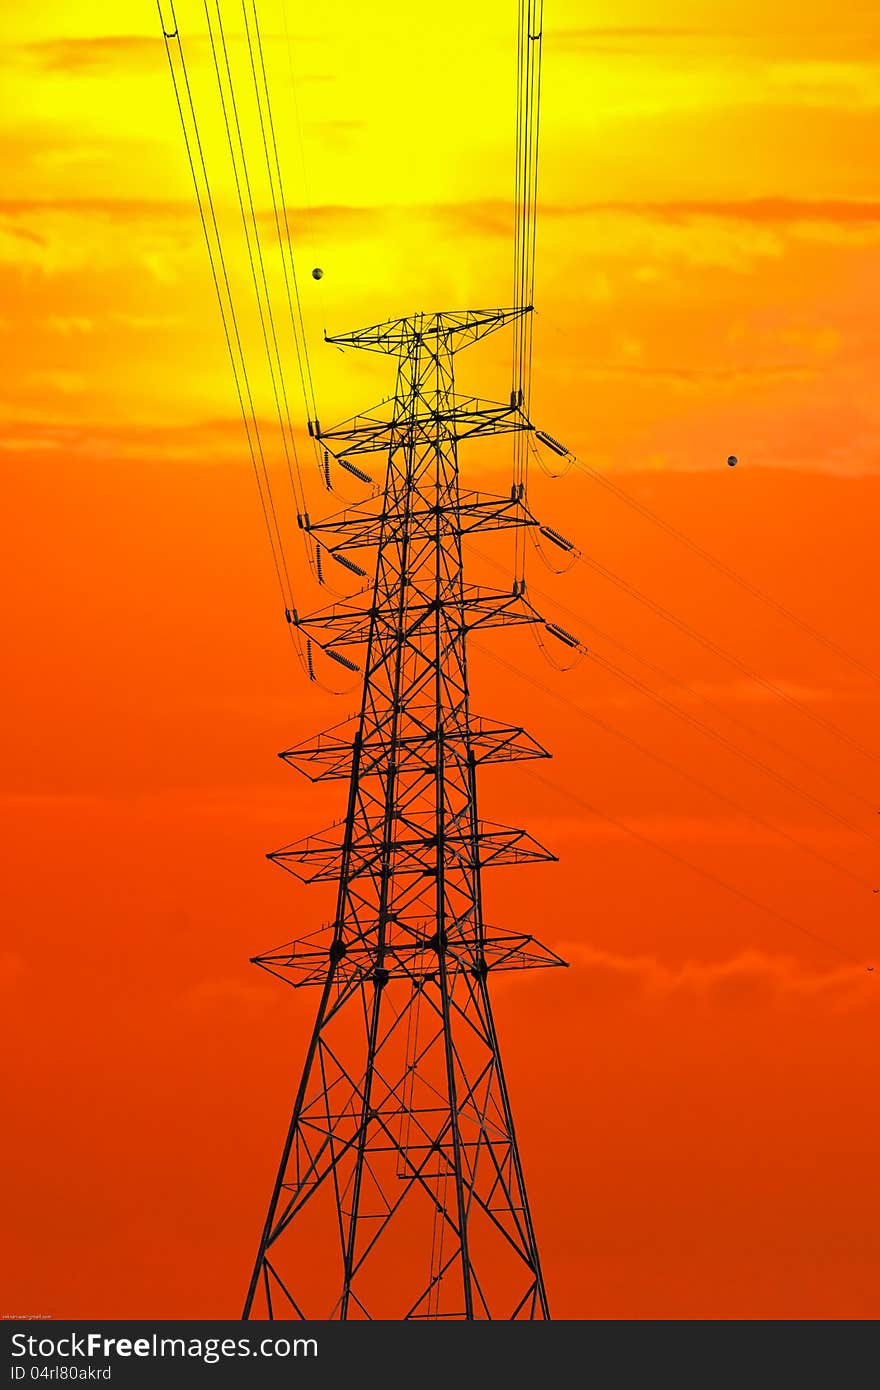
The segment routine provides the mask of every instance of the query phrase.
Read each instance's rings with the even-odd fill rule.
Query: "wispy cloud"
[[[583,202],[557,207],[542,205],[542,210],[550,215],[573,217],[606,212],[673,221],[707,218],[783,226],[808,222],[856,223],[880,224],[880,199],[796,199],[779,197],[733,200],[665,200],[649,201],[627,200]]]
[[[610,200],[563,203],[541,200],[541,217],[568,222],[609,215],[681,226],[699,221],[732,222],[780,229],[822,225],[855,226],[880,229],[880,199],[796,199],[771,197],[739,200]],[[475,232],[509,237],[514,211],[513,203],[502,198],[441,203],[360,205],[352,204],[325,204],[308,207],[309,218],[321,227],[380,222],[406,211]],[[59,197],[0,197],[0,216],[11,223],[59,215],[82,219],[175,221],[194,210],[192,199],[144,198],[105,196],[63,196]],[[261,212],[262,221],[274,228],[274,212],[268,208]],[[303,206],[291,203],[286,211],[294,218],[303,213]],[[22,234],[36,236],[26,228]]]
[[[811,971],[789,958],[748,951],[718,962],[689,961],[675,968],[652,957],[616,955],[576,943],[562,943],[557,949],[581,973],[595,997],[611,1002],[625,997],[658,1001],[709,1000],[720,1005],[747,1007],[760,1000],[770,1005],[830,1006],[845,1009],[876,1002],[880,976],[864,967],[846,965],[822,972]]]
[[[6,49],[6,62],[17,59],[34,67],[51,72],[83,73],[108,68],[116,72],[121,68],[154,69],[164,58],[163,41],[158,33],[154,36],[124,34],[82,37],[69,37],[25,43]]]
[[[230,978],[211,978],[198,982],[185,990],[178,996],[177,1003],[182,1010],[200,1017],[222,1016],[225,1020],[231,1015],[241,1018],[252,1019],[265,1016],[267,1011],[275,1006],[276,1000],[264,986],[262,981],[236,977]]]
[[[193,463],[239,461],[245,454],[245,441],[240,420],[233,417],[223,420],[209,420],[174,426],[129,422],[117,427],[98,421],[65,424],[36,419],[8,420],[0,429],[0,452],[26,457],[31,453],[51,453],[63,457],[110,458],[131,461]],[[263,422],[268,430],[270,422]]]
[[[579,363],[579,373],[599,378],[617,377],[666,380],[671,383],[695,386],[707,383],[724,384],[773,384],[786,381],[809,381],[815,377],[817,370],[813,363],[762,366],[740,365],[717,367],[686,365],[646,365],[627,363],[594,363]]]

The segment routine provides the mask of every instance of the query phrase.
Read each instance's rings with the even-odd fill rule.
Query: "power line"
[[[580,553],[578,559],[634,599],[720,659],[724,661],[750,680],[800,712],[827,732],[858,750],[864,756],[873,760],[880,760],[880,754],[870,749],[834,722],[812,710],[802,702],[750,667],[734,654],[728,651],[622,577],[590,556]]]
[[[238,399],[276,574],[285,609],[294,607],[293,590],[275,505],[236,312],[188,74],[185,56],[174,9],[171,3],[172,31],[167,30],[161,5],[157,3],[173,87],[217,300]],[[205,193],[204,202],[171,48],[171,41],[176,42],[178,55]],[[210,217],[210,224],[205,212],[206,203]]]
[[[533,334],[538,175],[543,37],[543,0],[519,0],[517,38],[516,143],[514,193],[514,268],[513,305],[521,312],[514,325],[511,407],[520,410],[525,419],[529,416],[533,360]],[[529,450],[526,432],[516,431],[513,438],[513,488],[523,496],[527,491]],[[515,537],[515,567],[518,579],[523,579],[525,566],[524,537]]]
[[[529,776],[543,783],[553,791],[579,805],[598,818],[603,820],[709,881],[759,911],[818,943],[855,965],[864,968],[866,963],[837,943],[755,898],[713,872],[698,865],[625,822],[589,802],[579,794],[557,784],[533,769],[525,769]]]
[[[574,710],[583,718],[642,754],[675,773],[763,828],[787,840],[801,850],[864,888],[873,888],[871,882],[813,847],[783,828],[765,819],[710,783],[688,771],[685,767],[648,747],[587,709],[583,704],[553,689],[550,685],[527,673],[513,663],[480,644],[480,648],[495,662],[559,702]]]
[[[880,674],[833,639],[823,633],[709,550],[680,528],[672,524],[602,473],[575,455],[569,454],[570,463],[611,493],[619,500],[664,531],[717,571],[791,623],[853,667],[880,684]]]
[[[879,844],[876,837],[776,770],[762,759],[741,748],[730,739],[653,690],[636,677],[624,671],[594,651],[590,652],[592,660],[675,717],[687,723],[731,752],[737,757],[758,769],[777,783],[823,812],[842,826],[859,835],[873,845]]]
[[[284,224],[285,236],[283,244],[278,209],[261,106],[253,48],[244,0],[242,7],[257,100],[279,246],[285,282],[289,310],[304,403],[308,420],[317,421],[318,413],[292,242],[288,209],[284,189],[268,81],[266,71],[261,33],[255,0],[251,0],[251,5],[265,105]],[[284,256],[285,242],[289,259],[289,272]],[[320,447],[314,440],[315,451]],[[291,281],[294,289],[291,295]]]
[[[733,725],[763,742],[813,775],[860,805],[874,812],[876,808],[875,803],[858,791],[834,777],[767,733],[734,714],[680,678],[646,658],[605,630],[581,615],[577,615],[548,595],[542,594],[562,610],[576,617],[581,626],[596,635],[634,661],[710,709]]]
[[[814,795],[766,762],[679,706],[603,657],[591,648],[588,655],[611,673],[671,714],[722,746],[742,761],[756,768],[786,789],[823,812],[838,823],[876,845],[880,842],[862,827],[837,811],[822,799]],[[639,655],[575,611],[544,591],[530,586],[529,592],[548,600],[562,612],[575,619],[579,626],[593,631],[642,665],[691,694],[696,694],[691,687]],[[821,771],[769,738],[769,742],[819,776],[824,776]],[[713,702],[698,696],[705,703],[748,731],[755,732],[750,725],[725,712]],[[499,570],[505,568],[481,551],[476,551],[482,559]],[[857,800],[872,805],[855,793],[848,793]]]
[[[217,24],[223,56],[229,95],[229,109],[227,105],[213,27],[207,0],[203,0],[212,55],[245,239],[266,356],[289,479],[297,511],[302,514],[307,510],[301,477],[287,391],[261,242],[226,40],[220,10],[219,0],[215,0]],[[253,235],[252,245],[229,116],[230,107],[234,122]],[[258,279],[256,259],[261,273]],[[264,287],[261,295],[259,279]]]

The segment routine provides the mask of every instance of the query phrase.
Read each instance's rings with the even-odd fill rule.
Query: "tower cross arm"
[[[327,536],[339,538],[327,547],[330,553],[379,545],[384,533],[399,531],[409,516],[419,526],[437,513],[428,504],[405,513],[402,508],[392,509],[385,506],[371,512],[365,508],[351,508],[319,522],[311,522],[309,531],[320,538]],[[536,527],[540,524],[516,492],[506,495],[461,490],[459,504],[451,531],[462,536],[477,531],[524,527]]]
[[[405,355],[420,343],[435,347],[440,343],[447,351],[456,351],[532,312],[532,305],[513,307],[420,314],[388,320],[377,325],[341,334],[325,335],[325,342],[344,348],[349,347],[395,355]]]
[[[402,417],[395,416],[384,420],[372,412],[356,416],[341,424],[319,432],[320,441],[337,460],[356,454],[388,453],[407,445],[435,438],[439,429],[449,440],[457,442],[483,436],[532,430],[533,426],[517,404],[505,404],[473,398],[452,399],[447,409],[415,408]]]

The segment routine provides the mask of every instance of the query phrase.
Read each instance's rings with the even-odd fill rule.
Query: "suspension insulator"
[[[568,456],[570,452],[564,445],[544,431],[537,430],[535,433],[538,440],[539,440],[554,452],[563,457]]]
[[[325,485],[327,490],[331,490],[330,460],[329,451],[325,450],[323,458],[323,468]]]
[[[316,549],[316,564],[317,576],[319,583],[324,584],[324,578],[322,560],[322,548],[320,544],[317,544]]]
[[[540,534],[566,552],[570,552],[574,550],[574,544],[552,528],[545,526],[540,526]]]
[[[359,666],[348,658],[332,649],[328,647],[321,649],[332,659],[349,670],[356,673],[360,670]]]
[[[578,638],[558,625],[553,623],[547,622],[545,625],[546,630],[564,644],[573,649],[581,648],[581,644]]]
[[[366,577],[366,570],[343,554],[332,550],[329,552],[337,563],[360,577]]]
[[[313,664],[312,645],[311,639],[307,639],[306,650],[306,657],[309,679],[314,682],[316,678]]]
[[[344,458],[337,459],[343,468],[364,483],[370,483],[372,480],[370,476],[362,470]]]
[[[309,532],[310,528],[310,521],[309,514],[306,512],[301,514],[297,513],[297,521],[299,528]]]

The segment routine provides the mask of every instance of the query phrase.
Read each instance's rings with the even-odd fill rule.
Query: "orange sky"
[[[2,797],[9,876],[0,972],[11,1100],[2,1189],[8,1208],[3,1310],[67,1316],[235,1316],[240,1307],[315,1000],[254,972],[247,957],[324,919],[326,901],[265,863],[263,854],[340,814],[339,795],[309,788],[273,755],[350,708],[305,682],[291,657],[239,421],[157,20],[149,7],[126,0],[104,15],[82,2],[22,7],[1,17],[0,438],[8,535],[3,548],[7,685]],[[475,707],[523,723],[557,754],[546,775],[607,815],[833,943],[819,944],[516,769],[489,771],[481,792],[485,814],[525,825],[562,859],[487,881],[489,920],[533,930],[572,961],[572,969],[497,981],[499,1024],[553,1311],[557,1317],[878,1317],[877,1080],[880,896],[879,760],[836,738],[627,597],[585,564],[558,578],[531,561],[532,598],[609,660],[746,748],[857,828],[846,828],[588,660],[566,677],[549,670],[530,640],[492,636],[491,649],[675,766],[663,766],[475,652]],[[880,45],[873,2],[547,1],[533,416],[539,424],[877,671],[877,529],[880,505],[878,364]],[[391,364],[323,347],[319,336],[413,310],[506,302],[509,294],[514,6],[452,4],[418,15],[397,0],[366,24],[361,7],[330,0],[308,21],[289,4],[290,60],[279,0],[261,4],[323,423],[353,414],[391,390]],[[531,508],[585,551],[871,750],[877,747],[877,683],[753,599],[577,471],[556,482],[533,470]],[[198,3],[178,6],[237,291],[247,288]],[[461,370],[489,398],[507,394],[506,349],[485,346]],[[555,600],[753,728],[747,733],[554,607]],[[842,866],[858,883],[698,788],[696,777]],[[462,458],[473,485],[507,487],[509,451]],[[301,608],[323,601],[300,564]],[[233,62],[244,62],[232,6],[227,6]]]

